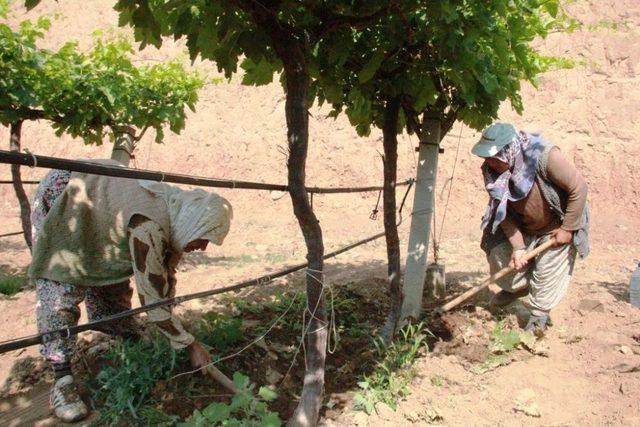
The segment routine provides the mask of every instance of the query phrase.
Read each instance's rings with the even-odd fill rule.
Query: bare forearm
[[[507,215],[507,216],[504,220],[500,225],[511,245],[513,250],[520,250],[525,248],[524,236],[518,227],[516,222],[511,216]]]

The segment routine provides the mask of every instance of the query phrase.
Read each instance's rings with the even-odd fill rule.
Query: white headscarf
[[[141,186],[164,199],[167,204],[171,223],[171,245],[175,251],[182,252],[189,242],[199,239],[205,239],[217,245],[221,245],[228,232],[233,215],[231,206],[227,200],[212,192],[208,192],[201,189],[185,190],[163,183],[144,180],[138,180]]]

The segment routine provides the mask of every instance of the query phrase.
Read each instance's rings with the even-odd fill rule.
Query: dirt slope
[[[594,236],[622,243],[626,241],[627,231],[640,224],[637,202],[640,172],[633,161],[640,149],[634,140],[640,129],[640,62],[640,44],[636,43],[640,22],[640,3],[634,0],[581,1],[571,5],[571,10],[586,27],[571,34],[551,34],[543,44],[543,49],[551,54],[575,58],[580,64],[573,69],[551,72],[541,77],[538,90],[525,84],[524,92],[525,113],[520,118],[506,104],[500,112],[501,119],[513,121],[524,129],[542,131],[547,138],[560,146],[582,170],[590,185],[590,198],[594,208]],[[286,180],[284,148],[286,148],[283,93],[278,83],[262,87],[244,87],[235,79],[229,83],[207,86],[201,93],[198,111],[190,116],[182,136],[168,135],[165,146],[151,146],[152,134],[144,139],[138,155],[138,166],[219,177],[281,182]],[[335,120],[323,117],[326,111],[313,108],[310,126],[310,149],[308,167],[308,183],[315,185],[375,184],[381,180],[381,163],[378,152],[382,150],[379,131],[366,138],[358,138],[344,117]],[[444,141],[445,153],[440,162],[440,185],[444,187],[451,172],[458,140],[461,134],[461,150],[450,208],[452,218],[465,220],[449,231],[455,235],[466,235],[477,232],[477,219],[485,202],[478,178],[479,161],[471,157],[468,151],[478,134],[456,125]],[[71,0],[63,3],[46,2],[31,13],[16,11],[15,21],[45,13],[58,16],[44,43],[48,47],[55,47],[70,39],[77,39],[82,47],[89,46],[95,28],[114,28],[118,17],[110,8],[112,2]],[[110,146],[89,147],[68,138],[57,139],[46,123],[27,123],[24,132],[24,146],[37,153],[67,157],[107,156]],[[150,48],[136,55],[141,62],[184,56],[184,42],[168,42],[160,51]],[[401,140],[400,176],[410,176],[414,163],[411,147],[416,141],[415,137]],[[235,192],[232,197],[235,203],[253,202],[255,195]],[[4,188],[2,201],[8,208],[14,203],[10,190]],[[196,63],[196,67],[215,74],[214,66],[209,63]],[[28,177],[40,177],[45,171],[39,169],[24,173]],[[332,202],[331,210],[342,212],[344,204]],[[7,129],[0,129],[0,141],[8,139]],[[616,29],[606,28],[616,22]],[[467,212],[476,212],[471,219]]]
[[[569,35],[552,34],[541,46],[550,53],[575,58],[581,63],[575,69],[553,72],[541,77],[538,89],[524,87],[525,112],[521,118],[505,104],[499,116],[529,130],[540,130],[577,164],[589,183],[593,222],[593,255],[578,266],[569,296],[555,314],[557,325],[549,336],[549,357],[527,357],[483,375],[472,374],[461,344],[460,356],[435,354],[421,362],[411,397],[393,414],[383,411],[369,419],[349,412],[327,413],[327,423],[343,424],[398,425],[431,421],[435,410],[447,425],[640,425],[638,372],[622,373],[621,363],[638,366],[640,348],[633,336],[638,330],[639,312],[630,307],[625,292],[633,257],[640,257],[638,240],[640,169],[636,166],[640,148],[634,137],[640,133],[640,3],[636,0],[578,1],[569,7],[586,28]],[[164,146],[153,145],[150,134],[143,140],[137,156],[137,167],[208,176],[281,183],[286,181],[284,98],[278,83],[256,88],[242,86],[237,79],[206,87],[201,93],[197,112],[191,115],[181,136],[168,134]],[[180,280],[179,294],[241,280],[304,258],[304,245],[287,197],[256,192],[220,190],[235,205],[234,225],[223,247],[209,249],[205,255],[190,258]],[[477,246],[479,220],[486,202],[478,172],[480,162],[467,152],[479,134],[456,124],[443,143],[446,152],[440,159],[437,215],[440,220],[449,188],[453,184],[441,249],[451,277],[479,277],[487,270]],[[313,108],[307,182],[311,185],[374,185],[382,180],[381,135],[376,131],[368,138],[358,138],[346,119],[326,119],[326,110]],[[111,9],[112,1],[45,2],[33,12],[16,9],[13,22],[44,13],[59,15],[43,45],[53,48],[75,37],[83,48],[90,45],[94,28],[114,28],[118,18]],[[378,194],[317,197],[314,201],[329,250],[381,230],[382,220],[368,220]],[[24,146],[35,153],[71,158],[108,156],[111,146],[87,147],[80,141],[56,137],[46,123],[29,123],[24,126]],[[339,286],[354,278],[378,282],[385,277],[384,247],[378,242],[339,258],[350,269],[328,270],[328,280]],[[33,314],[34,292],[26,291],[10,298],[0,299],[0,323],[11,326],[0,329],[0,341],[35,332]],[[24,269],[30,259],[20,238],[2,239],[0,267],[3,274]],[[10,188],[0,187],[0,233],[19,230],[17,204]],[[403,136],[400,148],[400,178],[413,176],[416,138]],[[183,55],[184,42],[136,53],[141,63]],[[4,380],[15,361],[37,354],[35,349],[0,356],[0,380]],[[536,401],[541,417],[536,419],[514,411],[517,398]],[[45,170],[24,168],[24,179],[41,178]],[[195,67],[216,75],[212,64],[196,62]],[[454,180],[449,179],[459,143],[460,151]],[[444,377],[441,387],[431,384],[433,374]],[[0,178],[9,178],[9,166],[0,166]],[[2,128],[0,138],[8,147],[8,131]],[[591,311],[584,308],[585,300],[598,303]],[[11,410],[6,401],[0,403],[0,412]],[[622,353],[619,346],[626,346],[632,353]],[[223,259],[237,261],[220,266]],[[489,323],[481,321],[485,333]]]

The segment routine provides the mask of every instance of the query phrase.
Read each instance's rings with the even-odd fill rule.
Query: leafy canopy
[[[21,22],[19,30],[15,32],[4,22],[8,12],[8,0],[0,0],[0,53],[0,93],[0,122],[6,125],[19,119],[19,110],[34,108],[39,105],[37,93],[40,89],[42,68],[45,58],[42,51],[36,48],[35,41],[43,37],[44,33],[50,26],[50,20],[43,16],[35,23],[28,21]]]
[[[119,14],[119,25],[131,25],[134,29],[135,40],[141,43],[141,49],[150,44],[160,48],[164,37],[180,38],[185,37],[192,60],[198,57],[215,62],[219,70],[228,78],[238,71],[238,63],[245,72],[243,84],[266,84],[272,81],[274,73],[282,70],[282,64],[274,52],[268,36],[249,14],[238,5],[242,2],[225,1],[187,0],[183,1],[129,0],[119,0],[115,7]],[[273,13],[287,13],[287,6],[295,2],[285,1],[275,8]]]
[[[565,28],[570,22],[559,10],[559,0],[488,0],[482,1],[465,0],[391,1],[386,12],[374,22],[358,31],[346,28],[335,31],[318,42],[314,59],[317,65],[317,77],[312,86],[320,103],[327,101],[333,106],[333,117],[344,111],[361,136],[368,134],[372,125],[382,128],[385,102],[396,97],[402,105],[399,130],[417,131],[419,114],[426,111],[442,117],[446,132],[457,118],[477,130],[495,120],[500,103],[507,99],[518,113],[522,113],[521,80],[536,84],[536,76],[558,63],[555,59],[539,54],[531,44],[536,38],[545,36],[552,30]]]
[[[110,127],[128,125],[142,129],[153,128],[156,132],[156,142],[163,142],[163,126],[167,125],[171,131],[178,133],[185,127],[185,106],[194,111],[198,97],[197,93],[204,83],[202,77],[195,72],[187,72],[178,60],[147,66],[134,66],[131,59],[133,48],[124,37],[97,38],[93,49],[85,53],[80,52],[76,42],[67,43],[56,51],[38,48],[36,44],[51,24],[49,19],[41,18],[35,23],[25,20],[15,32],[6,22],[7,0],[0,0],[0,11],[4,11],[0,25],[0,73],[4,76],[0,81],[0,122],[6,125],[21,120],[43,118],[51,120],[58,136],[66,132],[75,137],[82,137],[86,143],[100,144]]]
[[[137,41],[161,46],[163,36],[186,37],[191,56],[213,60],[228,78],[238,71],[238,62],[244,71],[244,84],[267,84],[282,67],[281,61],[274,52],[274,42],[264,32],[265,26],[255,18],[264,11],[306,45],[307,63],[311,80],[310,101],[329,102],[333,108],[332,116],[345,112],[360,135],[368,134],[372,126],[382,127],[384,101],[397,97],[402,104],[400,130],[415,131],[418,126],[418,116],[425,110],[443,116],[445,129],[458,119],[475,128],[481,128],[495,119],[501,101],[508,100],[517,112],[522,113],[521,81],[536,82],[536,76],[553,66],[568,64],[538,53],[531,44],[536,38],[545,37],[550,31],[566,28],[570,22],[562,12],[559,0],[413,0],[375,1],[329,0],[321,2],[284,0],[280,1],[204,1],[118,0],[116,8],[120,13],[120,25],[133,25]]]

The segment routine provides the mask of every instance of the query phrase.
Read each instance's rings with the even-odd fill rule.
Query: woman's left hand
[[[568,231],[561,228],[558,228],[552,232],[552,235],[556,242],[554,246],[560,246],[571,243],[573,236],[573,231]]]

